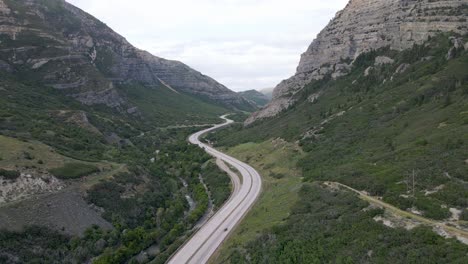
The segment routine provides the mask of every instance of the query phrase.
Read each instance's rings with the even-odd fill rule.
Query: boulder
[[[379,56],[377,57],[376,57],[374,65],[377,66],[379,66],[387,64],[393,64],[394,62],[394,60],[388,57],[384,56]]]

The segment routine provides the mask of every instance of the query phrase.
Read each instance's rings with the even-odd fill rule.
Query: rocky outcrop
[[[89,120],[86,112],[84,111],[57,111],[59,112],[55,115],[59,118],[60,121],[65,121],[66,123],[70,123],[75,125],[90,132],[100,135],[102,135],[101,131],[89,122]]]
[[[375,66],[379,66],[387,64],[393,64],[394,62],[394,60],[388,57],[384,56],[379,56],[375,58],[375,62],[374,64]]]
[[[30,172],[26,173],[22,173],[20,177],[14,180],[7,180],[0,177],[0,205],[11,202],[21,200],[40,194],[57,192],[65,187],[65,184],[56,178],[50,175],[46,174],[38,174],[35,172]]]
[[[8,13],[9,15],[11,11],[8,7],[3,1],[4,0],[0,0],[0,13],[8,15]]]
[[[0,0],[0,59],[12,67],[14,71],[30,75],[33,80],[65,91],[84,104],[102,104],[125,111],[130,107],[114,87],[118,84],[137,83],[149,86],[159,86],[166,85],[180,92],[208,99],[225,106],[245,110],[254,110],[255,106],[223,85],[180,62],[163,59],[134,47],[124,38],[95,18],[63,0],[24,0],[20,1]],[[0,69],[8,69],[2,63]]]
[[[275,88],[273,101],[264,109],[247,120],[245,124],[250,124],[259,118],[272,117],[295,102],[292,96],[313,80],[323,79],[326,75],[336,78],[347,74],[354,59],[364,52],[384,47],[389,47],[396,50],[403,50],[425,41],[429,37],[441,32],[452,32],[464,34],[468,31],[468,0],[440,0],[436,1],[430,0],[351,0],[343,10],[337,13],[334,19],[321,31],[301,58],[296,74],[288,80],[284,80]]]

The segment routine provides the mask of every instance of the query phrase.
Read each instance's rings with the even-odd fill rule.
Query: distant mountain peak
[[[262,107],[266,105],[271,99],[262,93],[256,90],[246,90],[248,91],[239,92],[240,95],[249,100],[255,103],[258,107]]]

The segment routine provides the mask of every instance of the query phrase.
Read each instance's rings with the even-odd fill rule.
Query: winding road
[[[169,264],[186,264],[191,263],[195,264],[206,263],[228,236],[229,234],[242,219],[256,201],[261,191],[262,184],[260,176],[257,171],[247,164],[242,162],[219,151],[200,141],[199,137],[204,134],[230,124],[234,122],[226,118],[226,116],[221,116],[226,122],[205,130],[197,132],[189,137],[190,142],[201,147],[209,154],[236,168],[240,173],[243,181],[239,181],[236,175],[230,174],[234,188],[233,193],[229,200],[219,209],[217,213],[210,218],[168,261]]]

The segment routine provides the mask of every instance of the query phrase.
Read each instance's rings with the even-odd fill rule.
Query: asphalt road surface
[[[252,206],[260,194],[262,182],[260,176],[257,171],[250,166],[213,148],[206,144],[200,142],[199,137],[203,134],[231,124],[233,121],[223,116],[226,122],[196,133],[189,137],[190,142],[201,147],[209,154],[236,168],[240,173],[242,177],[241,183],[231,175],[234,185],[234,192],[230,199],[205,224],[172,256],[168,262],[170,264],[179,264],[190,263],[197,264],[206,263],[245,215]]]

